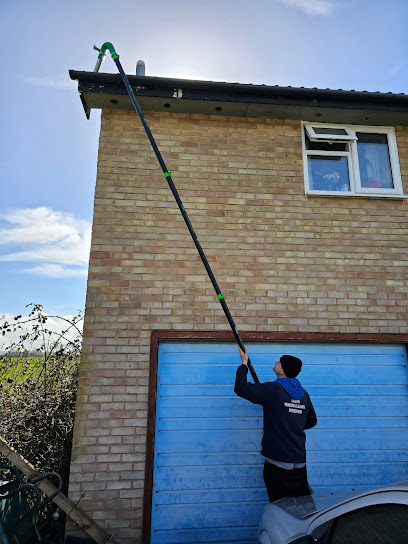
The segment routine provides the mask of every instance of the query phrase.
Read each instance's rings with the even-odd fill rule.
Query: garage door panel
[[[169,365],[163,365],[160,383],[164,385],[189,385],[199,383],[230,385],[235,381],[235,369],[232,363],[213,366],[209,365],[197,365],[191,362],[187,365],[176,363]],[[367,379],[367,374],[363,373],[360,367],[349,367],[346,372],[341,365],[322,365],[317,372],[315,367],[310,364],[302,370],[302,383],[317,385],[323,384],[350,385],[370,385]],[[401,365],[394,365],[392,373],[386,371],[389,367],[377,365],[370,367],[369,376],[378,385],[406,384],[406,368]],[[267,376],[263,377],[257,365],[257,371],[260,381],[272,381],[271,370]]]
[[[210,417],[207,413],[205,416],[202,412],[201,417],[188,417],[181,420],[174,418],[162,418],[162,430],[206,430],[210,431],[222,429],[224,430],[245,429],[255,430],[261,428],[263,421],[262,417],[238,417],[232,418]]]
[[[361,348],[358,352],[354,351],[351,353],[344,352],[335,354],[331,353],[322,353],[300,354],[305,365],[309,365],[327,367],[328,364],[331,367],[338,366],[342,367],[347,366],[357,367],[364,366],[372,367],[379,366],[384,367],[401,366],[402,364],[399,351],[394,350],[391,352],[386,353],[374,352],[364,352]]]
[[[230,397],[235,379],[235,371],[231,376],[232,383],[228,385],[219,385],[215,384],[209,385],[177,385],[179,384],[168,385],[160,383],[164,397],[173,395],[178,397],[189,396],[210,396],[219,395],[222,397]],[[315,381],[310,378],[308,383],[302,376],[302,384],[307,390],[315,402],[317,396],[331,396],[335,397],[354,396],[358,397],[361,393],[360,386],[353,384],[346,385],[343,383],[341,388],[336,384],[315,384]],[[407,388],[406,384],[396,385],[392,384],[388,384],[386,389],[381,385],[371,384],[365,384],[364,392],[364,396],[372,396],[383,395],[395,397],[407,396]],[[256,366],[258,376],[261,382],[262,379]],[[270,380],[271,376],[266,379]],[[231,361],[231,365],[235,364]]]
[[[232,488],[218,489],[217,492],[217,497],[220,502],[240,502],[244,499],[245,501],[253,503],[258,502],[265,503],[265,489],[262,481],[259,488],[247,488],[241,493],[237,493],[237,489]],[[172,504],[192,504],[196,499],[196,490],[189,491],[185,489],[181,492],[177,490],[172,490],[168,491],[160,491],[157,495],[157,505]],[[212,490],[200,490],[200,500],[202,504],[211,503],[214,501],[214,494]]]
[[[337,356],[339,351],[339,344],[328,342],[299,343],[287,342],[250,342],[251,353],[256,353],[257,357],[265,356],[268,359],[281,356],[284,353],[289,353],[298,356],[303,356],[302,360],[311,354],[322,355],[328,354],[332,357]],[[238,347],[233,343],[229,343],[185,341],[183,342],[170,342],[162,343],[160,347],[162,354],[171,357],[186,353],[188,357],[195,356],[198,354],[208,356],[210,361],[212,357],[222,353],[231,354],[237,357],[238,353]],[[401,353],[401,345],[397,344],[381,343],[361,343],[345,342],[341,344],[341,353],[356,355],[364,354],[381,355],[389,355],[397,353]]]
[[[224,452],[208,453],[175,453],[177,454],[164,453],[159,455],[158,463],[162,466],[182,466],[213,465],[224,464],[228,465],[232,464],[237,465],[246,465],[254,463],[254,452]],[[259,460],[259,465],[263,462],[261,457]]]
[[[362,393],[364,397],[371,397],[371,401],[375,397],[383,395],[395,397],[399,397],[407,395],[407,388],[406,384],[396,385],[392,384],[388,384],[386,388],[384,386],[371,383],[364,386],[364,392],[361,391],[361,386],[352,384],[334,384],[316,385],[313,383],[308,383],[302,379],[302,384],[304,385],[313,401],[314,403],[319,396],[325,396],[329,395],[334,397],[355,396],[357,399]]]
[[[342,431],[336,439],[324,438],[323,436],[311,438],[308,444],[309,459],[313,458],[313,455],[316,450],[321,450],[323,449],[328,451],[339,450],[343,451],[344,453],[351,452],[357,449],[368,450],[394,449],[399,450],[408,447],[408,443],[407,439],[395,437],[391,440],[382,439],[376,437],[375,439],[371,438],[369,444],[367,444],[368,440],[365,434],[363,437],[362,435],[351,438],[344,435]],[[349,462],[354,462],[351,458],[351,453],[347,453],[350,457]]]
[[[333,481],[335,476],[339,476],[336,479],[337,485],[337,489],[343,490],[351,490],[358,485],[366,489],[388,484],[395,482],[406,480],[407,475],[406,471],[401,470],[399,473],[387,474],[389,473],[377,474],[372,474],[349,475],[345,474],[341,475],[321,475],[315,476],[312,471],[309,474],[309,479],[316,478],[320,481],[317,487],[312,483],[311,485],[315,492],[320,491],[320,486],[329,486]]]
[[[184,479],[194,481],[195,485],[194,489],[208,489],[208,482],[212,482],[222,488],[229,487],[242,489],[241,498],[245,499],[246,495],[245,489],[241,488],[240,480],[243,475],[251,479],[252,485],[262,486],[261,470],[259,465],[243,467],[232,466],[212,467],[204,466],[174,467],[159,467],[157,471],[157,486],[161,488],[161,482],[170,480],[174,483],[173,490],[178,490]],[[355,482],[359,476],[386,475],[397,476],[407,474],[408,462],[396,463],[392,466],[383,468],[385,464],[368,462],[350,464],[349,462],[329,463],[324,464],[318,463],[309,463],[308,469],[309,475],[318,476],[338,476],[338,480],[347,483],[352,475]]]
[[[248,408],[258,412],[262,410],[261,407],[254,405],[249,405],[247,401],[236,396],[230,389],[229,395],[223,396],[219,395],[215,396],[214,393],[210,396],[195,396],[191,395],[181,396],[163,396],[160,400],[160,406],[167,410],[173,408],[185,409],[198,408],[215,408],[219,410],[220,406],[225,409]],[[237,399],[242,402],[237,402]]]
[[[386,474],[393,475],[399,475],[403,473],[407,474],[408,462],[398,462],[393,465],[385,468],[382,462],[370,462],[367,458],[367,460],[351,464],[348,462],[329,462],[324,464],[316,462],[312,462],[308,463],[308,469],[309,475],[312,474],[315,476],[332,476],[336,475],[341,477],[358,476],[365,475],[363,476],[382,475]]]
[[[210,453],[160,454],[159,459],[160,466],[188,466],[224,464],[229,465],[247,465],[254,462],[254,453],[258,453],[258,448],[253,452],[234,452]],[[348,453],[352,456],[355,463],[364,462],[396,462],[403,461],[408,463],[408,450],[378,450],[354,449]],[[314,450],[313,457],[314,462],[323,463],[338,463],[344,461],[344,452],[341,450],[330,450],[324,451]],[[259,456],[259,464],[263,464],[263,458]]]
[[[249,403],[244,399],[237,398],[235,394],[223,397],[219,396],[206,396],[162,397],[159,402],[161,408],[166,409],[166,415],[175,414],[178,416],[197,414],[205,409],[205,415],[211,413],[219,415],[219,410],[221,407],[227,416],[232,413],[239,415],[243,413],[248,416],[253,415],[259,415],[262,411],[262,407]],[[395,415],[403,415],[408,414],[408,395],[400,396],[397,400],[395,396],[387,395],[382,395],[376,394],[375,407],[373,404],[373,399],[371,395],[348,396],[343,395],[335,396],[321,395],[313,398],[313,403],[316,408],[332,408],[335,410],[363,407],[373,410],[381,410],[388,409],[401,410],[401,413],[395,413]],[[406,391],[406,386],[402,389]]]
[[[233,392],[236,369],[239,361],[235,344],[167,342],[160,345],[159,356],[152,515],[152,544],[190,544],[206,542],[216,544],[256,544],[258,523],[267,500],[262,478],[263,459],[259,454],[262,431],[262,408],[237,397]],[[358,491],[408,478],[408,410],[406,353],[403,345],[297,343],[256,343],[247,345],[260,381],[273,381],[273,364],[284,352],[299,356],[305,363],[300,380],[311,396],[318,416],[318,427],[307,431],[308,467],[310,482],[315,492]]]
[[[358,410],[359,416],[368,417],[390,418],[389,422],[392,423],[392,418],[408,418],[408,406],[391,406],[387,405],[377,406],[353,406],[354,403],[342,404],[338,406],[326,406],[319,402],[314,404],[315,409],[319,411],[320,418],[325,417],[353,417],[353,414]],[[189,419],[204,418],[215,418],[219,417],[219,407],[193,406],[187,406],[185,407],[176,407],[166,408],[166,417],[160,418],[164,422],[171,418],[181,419],[185,417]],[[228,407],[224,407],[223,411],[226,418],[237,418],[241,417],[248,418],[262,418],[262,407],[246,403],[246,406]],[[372,403],[371,397],[366,404]]]
[[[220,417],[220,407],[215,406],[209,407],[201,404],[201,406],[195,406],[193,402],[191,406],[179,407],[166,407],[166,417],[162,418],[163,422],[166,418],[181,418],[185,417],[192,418],[215,418]],[[258,405],[248,405],[248,401],[246,406],[241,404],[236,406],[227,407],[223,406],[223,412],[226,418],[235,417],[262,417],[262,407]]]
[[[183,477],[170,481],[164,478],[158,478],[155,486],[154,487],[154,492],[158,490],[171,491],[196,490],[196,503],[202,490],[213,490],[213,502],[218,499],[218,491],[221,489],[234,489],[240,493],[245,493],[245,489],[252,489],[255,487],[260,487],[263,485],[262,476],[257,476],[256,478],[245,476],[240,476],[238,480],[232,483],[230,479],[210,478],[204,482],[200,477],[187,479]],[[267,502],[266,490],[265,492],[265,499]],[[222,505],[220,502],[219,506],[222,510]],[[258,472],[262,472],[261,466]],[[201,500],[199,500],[199,504],[201,504]]]
[[[408,406],[391,406],[387,405],[377,406],[361,406],[356,405],[342,406],[326,406],[319,403],[314,403],[315,408],[319,413],[319,422],[323,417],[327,417],[331,418],[336,417],[353,417],[357,412],[360,417],[368,418],[386,418],[385,424],[392,423],[393,418],[403,418],[404,424],[406,426],[408,414]],[[379,419],[376,424],[381,422],[381,419]]]
[[[299,356],[306,365],[320,366],[324,367],[345,366],[384,366],[389,367],[402,365],[399,351],[394,349],[389,349],[383,353],[375,349],[375,344],[371,351],[363,348],[348,353],[346,350],[338,354],[318,352],[316,348],[312,353],[304,353],[303,350],[298,352],[290,350],[291,355]],[[205,351],[199,352],[174,353],[170,352],[166,355],[166,363],[163,368],[167,365],[173,366],[178,365],[182,367],[193,365],[197,367],[218,366],[225,364],[226,358],[233,358],[237,359],[238,353],[237,349],[231,353],[230,350],[225,353],[207,354]],[[252,344],[251,353],[256,359],[257,368],[264,373],[271,372],[275,362],[285,351],[285,345],[282,350],[276,350],[276,354],[266,353],[262,353],[255,349]],[[323,346],[318,349],[324,349]]]
[[[378,462],[381,463],[390,463],[403,462],[408,463],[408,450],[381,450],[353,449],[355,450],[350,450],[346,453],[353,459],[354,463]],[[345,456],[345,452],[342,450],[313,450],[313,453],[309,457],[313,459],[313,463],[340,463],[344,462]]]
[[[161,431],[156,442],[158,448],[172,447],[174,445],[185,443],[190,445],[188,451],[210,452],[215,451],[256,451],[260,449],[260,441],[262,437],[262,429],[252,430],[214,430],[210,432],[203,430],[189,430]],[[408,438],[398,429],[360,429],[353,429],[333,428],[334,422],[331,428],[322,429],[319,425],[312,433],[306,432],[308,439],[308,449],[312,448],[315,444],[319,446],[324,443],[334,443],[361,440],[368,443],[366,447],[371,449],[372,443],[376,441],[376,450],[380,443],[390,449],[396,443],[408,447]],[[214,446],[222,448],[214,451]],[[169,449],[164,450],[169,453]]]
[[[177,362],[167,365],[163,365],[161,369],[160,382],[164,385],[170,384],[177,385],[189,385],[199,383],[205,383],[209,385],[231,385],[231,378],[235,379],[235,367],[230,363],[225,365],[225,359],[222,359],[218,364],[212,365],[195,364],[194,361],[190,361],[185,364],[181,364]]]
[[[172,481],[179,481],[184,477],[198,480],[202,479],[206,480],[212,478],[221,480],[226,479],[230,481],[230,487],[236,487],[235,483],[230,480],[232,479],[235,481],[243,476],[259,480],[260,484],[262,483],[262,476],[260,476],[260,464],[240,466],[233,465],[205,466],[207,465],[185,466],[166,466],[158,465],[157,470],[157,481],[162,480],[172,479]],[[197,488],[201,488],[200,484]]]
[[[351,415],[345,417],[335,414],[329,417],[321,415],[319,410],[319,429],[333,429],[333,417],[336,417],[336,425],[342,429],[354,428],[363,429],[376,429],[376,435],[378,429],[385,428],[391,429],[392,428],[397,428],[406,429],[408,421],[407,417],[385,417],[379,417],[374,415],[370,416],[369,412],[366,412],[366,415],[361,414],[359,409],[359,415],[363,417],[355,417]]]
[[[254,431],[241,430],[231,431],[216,430],[210,433],[206,431],[164,431],[159,433],[156,442],[157,450],[169,453],[197,452],[244,451],[259,451],[260,442],[262,437],[262,429]]]
[[[225,502],[221,510],[218,503],[208,503],[198,512],[195,505],[188,504],[178,505],[166,505],[166,507],[158,507],[156,513],[157,522],[161,529],[184,529],[205,527],[220,528],[236,525],[237,521],[244,518],[247,524],[254,525],[259,522],[259,504],[250,502],[235,502],[231,503]]]
[[[155,544],[197,544],[208,543],[224,544],[232,542],[235,544],[247,544],[253,539],[253,535],[257,530],[257,523],[252,526],[248,526],[243,528],[239,527],[234,527],[218,528],[214,529],[210,528],[200,529],[199,528],[183,530],[174,530],[156,531],[153,537]]]
[[[335,409],[344,408],[354,408],[361,407],[362,409],[369,408],[372,410],[383,410],[387,408],[396,410],[400,409],[408,413],[408,395],[382,395],[377,392],[375,400],[375,405],[373,405],[373,400],[372,395],[347,396],[345,395],[334,397],[336,396],[327,396],[321,395],[313,398],[313,403],[315,408],[330,407],[334,407]],[[386,391],[389,392],[390,387],[388,386]],[[406,387],[401,389],[406,391]],[[383,388],[381,392],[385,392]]]
[[[353,367],[346,370],[340,366],[333,366],[329,367],[327,366],[317,369],[311,365],[302,370],[302,382],[306,387],[310,384],[317,385],[330,385],[335,384],[338,386],[345,385],[362,386],[363,389],[357,393],[365,395],[364,386],[368,386],[373,383],[377,385],[397,385],[401,384],[406,385],[407,376],[405,367],[401,365],[393,367],[392,372],[389,371],[389,367],[381,366],[371,366],[368,372],[363,372],[360,367]]]
[[[224,397],[232,397],[231,383],[227,385],[213,384],[209,385],[205,384],[199,384],[183,385],[175,384],[167,385],[160,379],[159,381],[161,393],[163,397],[193,397],[217,396]],[[235,373],[234,375],[234,381],[235,379]]]
[[[226,418],[216,417],[206,412],[205,416],[201,410],[201,415],[194,418],[190,412],[188,417],[169,417],[161,418],[161,427],[162,431],[206,430],[210,431],[223,429],[224,430],[242,429],[255,430],[262,426],[263,422],[262,417],[238,417],[228,417],[226,413]],[[336,422],[339,428],[345,429],[350,428],[373,428],[377,429],[384,428],[407,428],[407,416],[388,416],[385,415],[379,416],[381,409],[376,410],[376,414],[370,414],[368,407],[366,411],[359,409],[358,412],[361,417],[357,417],[345,411],[345,415],[340,414],[333,410],[329,416],[322,416],[326,411],[322,409],[319,412],[319,429],[331,429],[333,426],[333,417],[336,417]],[[396,410],[389,409],[395,412]]]
[[[157,485],[163,493],[164,489],[178,498],[177,502],[191,502],[200,490],[200,502],[211,502],[214,498],[214,490],[217,489],[217,496],[220,502],[233,500],[230,494],[250,500],[262,500],[261,496],[266,497],[261,476],[262,466],[256,467],[249,467],[246,476],[242,477],[243,470],[214,470],[210,467],[192,467],[188,470],[183,471],[183,467],[179,467],[176,471],[175,467],[160,467],[157,477]],[[367,480],[359,480],[360,476],[370,477],[370,482],[377,478],[379,484],[406,479],[408,468],[408,461],[406,452],[397,452],[393,455],[375,455],[370,458],[370,450],[361,452],[353,452],[354,465],[344,461],[344,454],[337,456],[329,455],[317,457],[318,462],[308,462],[309,477],[319,480],[319,487],[325,483],[321,476],[329,477],[339,485],[346,486],[353,482],[367,485]],[[160,492],[156,498],[158,504],[162,503]],[[385,462],[392,462],[392,466],[383,468]],[[189,495],[184,495],[187,488],[192,490]],[[254,485],[258,485],[258,490],[254,489]],[[205,489],[210,490],[203,495]],[[231,478],[236,478],[232,483]],[[237,489],[241,491],[237,494]]]

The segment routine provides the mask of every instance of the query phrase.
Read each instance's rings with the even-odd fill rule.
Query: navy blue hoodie
[[[306,452],[305,448],[306,436],[304,430],[313,427],[317,424],[317,417],[308,393],[302,387],[298,379],[281,379],[271,382],[253,384],[247,382],[248,366],[241,364],[237,370],[234,392],[239,396],[253,403],[262,405],[264,414],[264,430],[261,454],[265,457],[277,461],[291,463],[306,463]]]

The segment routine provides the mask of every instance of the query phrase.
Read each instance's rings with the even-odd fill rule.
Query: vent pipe
[[[145,64],[143,60],[138,60],[136,66],[136,75],[141,76],[145,76]]]

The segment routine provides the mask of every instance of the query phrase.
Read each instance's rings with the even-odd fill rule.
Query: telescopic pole
[[[94,46],[99,53],[94,72],[98,72],[108,49],[114,61],[122,78],[123,82],[141,122],[165,177],[174,197],[199,254],[213,286],[238,345],[245,352],[245,348],[225,300],[225,298],[220,289],[194,230],[175,186],[172,180],[171,174],[168,170],[142,112],[136,98],[132,88],[119,60],[119,56],[111,43],[107,42],[102,45],[101,50]],[[255,384],[260,382],[250,360],[248,358],[248,367]]]

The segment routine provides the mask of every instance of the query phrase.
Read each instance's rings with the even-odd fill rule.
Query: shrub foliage
[[[36,468],[42,473],[53,471],[60,473],[64,483],[63,491],[67,491],[68,478],[76,402],[80,352],[82,341],[81,322],[83,317],[81,312],[71,319],[57,316],[47,316],[40,304],[34,304],[28,317],[17,316],[10,322],[0,322],[0,331],[6,339],[8,334],[17,332],[19,336],[18,340],[9,344],[0,358],[0,435]],[[57,332],[51,323],[63,323],[62,331]]]

